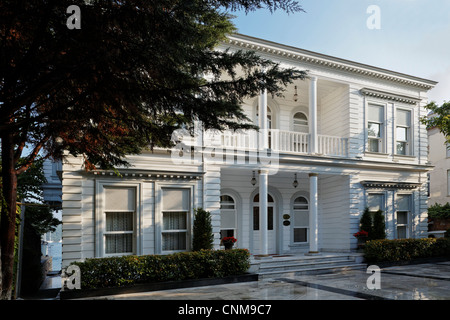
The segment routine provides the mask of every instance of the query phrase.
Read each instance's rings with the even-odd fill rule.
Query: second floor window
[[[384,141],[384,107],[377,105],[369,104],[368,109],[368,152],[384,152],[383,146],[384,144],[383,139]]]
[[[411,155],[410,141],[411,139],[411,111],[407,110],[397,109],[396,114],[396,154],[401,155]]]

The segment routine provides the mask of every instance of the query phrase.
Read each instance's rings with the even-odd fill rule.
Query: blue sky
[[[450,0],[298,0],[306,13],[301,12],[289,15],[280,11],[272,14],[267,10],[261,10],[247,14],[238,12],[233,20],[240,33],[330,55],[437,81],[440,83],[429,94],[430,99],[440,104],[450,100]],[[376,5],[380,10],[380,29],[369,29],[366,21],[373,15],[366,12],[370,5]]]

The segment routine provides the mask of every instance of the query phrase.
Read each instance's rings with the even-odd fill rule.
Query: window
[[[411,202],[411,195],[397,195],[396,214],[396,223],[397,239],[404,239],[409,237],[409,226]]]
[[[308,242],[309,218],[309,205],[308,201],[305,197],[301,196],[295,199],[293,205],[293,243],[304,243]]]
[[[410,143],[411,137],[411,111],[407,110],[397,109],[396,112],[396,154],[401,155],[410,155],[411,153]]]
[[[369,194],[367,198],[367,207],[368,207],[370,212],[376,212],[379,210],[385,211],[384,210],[384,194]]]
[[[221,227],[220,233],[221,239],[224,237],[235,237],[236,227],[236,207],[234,199],[228,195],[223,195],[220,197],[221,203],[220,201]]]
[[[162,239],[161,243],[162,251],[184,251],[188,250],[188,233],[190,221],[190,189],[162,188],[162,222],[161,237]]]
[[[306,115],[302,112],[298,112],[294,114],[293,119],[293,128],[295,132],[303,132],[307,133],[308,131],[308,120]]]
[[[135,254],[135,226],[136,204],[136,189],[132,187],[127,188],[121,187],[109,187],[104,186],[104,208],[105,230],[103,231],[104,243],[104,255],[116,255]]]
[[[253,210],[253,230],[257,231],[260,230],[260,225],[259,204],[259,194],[257,194],[254,198],[253,203],[254,201]],[[269,230],[273,230],[273,211],[274,201],[271,195],[269,193],[268,196],[268,218],[267,229]]]
[[[383,140],[384,138],[384,107],[382,106],[369,104],[368,109],[368,152],[384,152]]]

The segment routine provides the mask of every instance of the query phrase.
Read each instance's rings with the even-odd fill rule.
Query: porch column
[[[268,139],[267,116],[267,89],[265,89],[260,93],[259,100],[259,107],[258,114],[259,112],[258,121],[258,125],[260,129],[260,131],[258,135],[259,137],[259,150],[264,150],[268,149],[269,144],[268,143]]]
[[[268,255],[268,212],[268,170],[259,170],[259,203],[260,225],[260,255]]]
[[[310,145],[310,153],[314,154],[318,153],[318,147],[317,124],[317,77],[310,77],[309,98],[309,123]]]
[[[309,254],[319,254],[318,247],[318,174],[314,173],[309,173],[310,183],[310,234],[309,239],[310,243],[310,247]]]

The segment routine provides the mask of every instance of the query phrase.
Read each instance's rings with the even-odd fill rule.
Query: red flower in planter
[[[368,237],[368,232],[367,232],[363,230],[360,231],[352,235],[357,238],[362,237]]]
[[[222,239],[222,243],[225,244],[233,244],[238,241],[237,240],[237,239],[233,237],[225,237]]]

